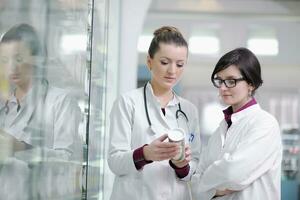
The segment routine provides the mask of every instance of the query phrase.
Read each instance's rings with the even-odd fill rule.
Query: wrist
[[[149,148],[148,144],[146,144],[142,147],[143,151],[143,156],[145,161],[152,161],[150,157],[149,159]]]
[[[174,164],[170,159],[169,161],[169,165],[174,169],[176,174],[178,178],[182,178],[186,177],[189,173],[190,168],[189,164],[184,165],[183,167],[179,167],[175,165]]]
[[[151,163],[153,161],[149,161],[145,159],[143,150],[145,145],[143,146],[138,148],[134,150],[133,155],[133,159],[136,169],[138,170],[142,169],[144,165]]]

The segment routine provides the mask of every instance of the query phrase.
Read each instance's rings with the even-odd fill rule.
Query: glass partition
[[[50,0],[5,0],[0,2],[0,31],[2,35],[0,45],[0,166],[1,195],[13,200],[18,199],[28,200],[37,199],[103,199],[104,156],[105,146],[106,100],[107,40],[108,8],[108,0]]]

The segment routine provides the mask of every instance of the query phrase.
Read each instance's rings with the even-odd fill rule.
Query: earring
[[[252,90],[249,90],[248,95],[250,97],[252,97]]]
[[[148,70],[151,71],[151,67],[148,65],[146,65]]]

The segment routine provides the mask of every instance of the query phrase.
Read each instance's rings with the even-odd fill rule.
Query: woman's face
[[[21,86],[25,84],[27,84],[31,81],[33,73],[33,56],[32,56],[30,51],[23,42],[15,41],[11,41],[13,42],[5,42],[0,44],[0,63],[1,67],[5,74],[7,79],[12,83],[18,85],[16,86]]]
[[[236,82],[236,86],[231,88],[226,87],[224,83],[222,83],[220,88],[219,89],[219,93],[224,103],[228,105],[232,105],[233,111],[235,111],[242,107],[242,106],[246,104],[251,97],[250,95],[252,90],[253,92],[254,87],[250,85],[244,80]],[[232,65],[217,73],[217,78],[224,80],[229,79],[237,79],[242,78],[240,71],[235,65]]]
[[[176,83],[177,83],[181,76],[183,72],[185,65],[187,61],[187,48],[184,46],[177,46],[174,44],[159,43],[159,49],[154,55],[151,59],[149,55],[147,59],[147,64],[152,76],[151,81],[152,85],[156,86],[156,88],[166,90],[171,90]]]

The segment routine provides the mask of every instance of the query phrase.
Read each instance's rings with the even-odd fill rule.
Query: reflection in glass
[[[56,199],[73,196],[73,199],[80,199],[80,192],[82,152],[82,145],[78,133],[78,127],[81,114],[76,102],[69,93],[68,91],[51,86],[43,76],[44,64],[44,52],[38,35],[33,27],[27,24],[18,24],[11,28],[2,36],[0,44],[0,58],[1,70],[9,82],[9,94],[6,98],[2,98],[0,113],[1,147],[1,163],[0,179],[4,186],[0,188],[1,195],[8,197],[5,199]]]
[[[13,140],[9,137],[0,137],[0,160],[7,164],[0,166],[0,180],[3,186],[0,190],[0,198],[5,195],[5,199],[64,199],[103,199],[105,154],[105,128],[106,118],[105,113],[107,56],[108,0],[95,1],[91,0],[30,0],[26,1],[18,0],[0,0],[0,30],[1,36],[15,24],[30,24],[38,34],[40,45],[48,48],[41,48],[38,55],[33,55],[24,49],[27,45],[18,45],[22,56],[27,52],[30,59],[34,62],[35,66],[28,75],[32,76],[32,86],[24,99],[13,98],[9,105],[10,119],[6,115],[6,100],[14,96],[15,83],[8,79],[4,70],[5,58],[0,66],[0,129],[3,134],[12,136]],[[3,125],[14,118],[21,120],[12,127],[19,130],[12,131]],[[27,115],[28,123],[22,123],[21,112],[27,112],[28,108],[32,110],[32,116]],[[18,141],[21,145],[19,150],[14,149],[14,141]],[[19,58],[13,58],[8,61],[14,63],[20,62]],[[15,52],[19,48],[15,47],[9,52]],[[117,63],[117,58],[112,59]],[[13,175],[14,179],[8,180]],[[18,100],[20,105],[18,110]]]

